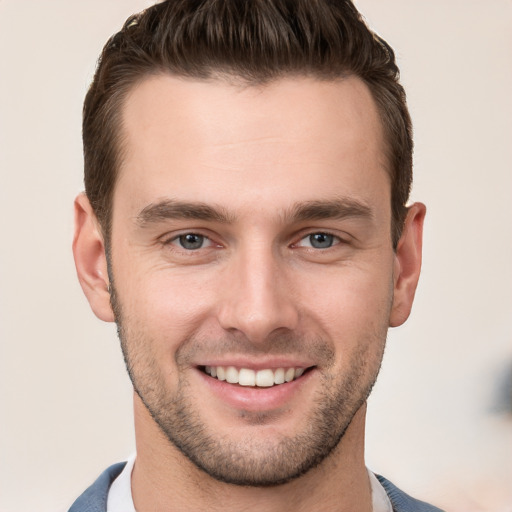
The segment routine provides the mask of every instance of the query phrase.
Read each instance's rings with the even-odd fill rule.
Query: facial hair
[[[125,321],[115,289],[111,280],[111,299],[126,366],[135,391],[167,439],[198,468],[218,481],[242,486],[267,487],[281,485],[297,478],[323,462],[338,445],[355,415],[367,399],[378,375],[384,350],[387,327],[381,326],[359,343],[347,367],[348,371],[341,375],[335,374],[335,351],[326,341],[291,335],[278,335],[268,343],[274,355],[307,353],[317,364],[321,382],[316,392],[306,425],[301,431],[293,435],[274,434],[267,440],[259,436],[236,441],[228,434],[212,430],[194,403],[194,394],[183,370],[197,354],[257,354],[259,349],[241,337],[230,336],[216,342],[195,336],[184,341],[175,353],[175,360],[179,377],[177,388],[169,390],[152,348],[156,343],[144,333],[144,329]],[[247,423],[255,426],[272,423],[273,413],[241,412]]]

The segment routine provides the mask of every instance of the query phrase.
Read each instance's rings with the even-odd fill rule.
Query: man
[[[175,0],[158,4],[129,20],[105,47],[84,106],[85,194],[75,199],[76,229],[73,247],[79,280],[95,314],[102,320],[116,322],[129,375],[133,383],[137,455],[127,463],[112,466],[73,504],[71,511],[176,511],[211,510],[426,511],[439,510],[404,494],[385,479],[368,472],[363,459],[366,401],[379,371],[388,327],[401,325],[409,315],[419,275],[424,204],[406,206],[412,178],[412,145],[410,121],[392,49],[366,27],[349,0],[257,0]]]

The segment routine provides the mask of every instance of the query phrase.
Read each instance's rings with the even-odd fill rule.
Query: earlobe
[[[93,311],[97,317],[104,321],[110,322],[114,321],[114,317],[110,302],[109,284],[105,246],[101,229],[90,203],[85,194],[80,194],[75,200],[74,206],[75,218],[75,223],[73,245],[73,253],[78,277],[82,288]]]
[[[404,323],[409,316],[412,306],[421,268],[422,256],[422,247],[423,225],[426,212],[426,208],[424,204],[420,203],[415,203],[409,207],[403,231],[397,247],[395,258],[394,281],[394,292],[393,303],[390,318],[390,326],[395,327]]]

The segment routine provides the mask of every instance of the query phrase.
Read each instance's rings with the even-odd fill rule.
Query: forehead
[[[129,197],[134,208],[141,208],[161,197],[170,196],[193,201],[228,203],[233,207],[259,201],[260,206],[282,205],[286,197],[294,201],[318,200],[321,195],[357,196],[365,202],[376,202],[382,195],[389,202],[389,190],[381,122],[371,94],[365,84],[355,77],[334,81],[322,81],[310,78],[286,78],[260,86],[240,86],[223,80],[199,81],[160,75],[148,78],[136,85],[126,98],[123,109],[123,157],[114,196],[114,210],[119,197]]]

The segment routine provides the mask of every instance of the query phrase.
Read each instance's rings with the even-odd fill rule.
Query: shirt
[[[128,460],[126,465],[120,475],[113,482],[108,493],[107,512],[136,512],[133,501],[131,490],[131,476],[136,457],[134,453]],[[368,470],[368,473],[371,486],[372,496],[372,506],[373,512],[392,512],[392,506],[385,490],[372,472]]]

